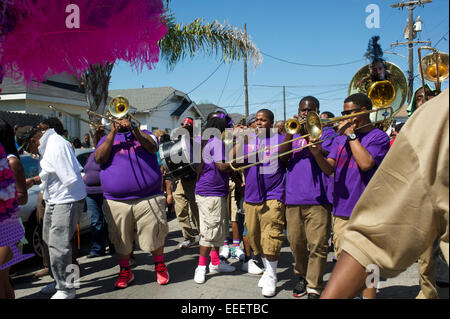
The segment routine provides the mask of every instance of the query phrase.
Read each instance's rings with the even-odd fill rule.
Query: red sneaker
[[[161,285],[167,285],[165,284],[169,283],[169,274],[166,267],[165,263],[157,263],[159,264],[155,264],[155,269],[157,277],[157,282]]]
[[[118,288],[127,288],[129,284],[133,282],[134,281],[134,277],[130,269],[125,268],[121,268],[119,275],[119,277],[115,284],[115,287]]]

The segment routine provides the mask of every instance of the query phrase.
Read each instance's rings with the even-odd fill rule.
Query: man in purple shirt
[[[142,131],[127,119],[121,119],[114,122],[108,135],[101,139],[95,151],[95,161],[101,165],[100,179],[105,198],[104,209],[107,220],[110,239],[114,246],[119,260],[120,272],[119,277],[115,284],[116,288],[126,288],[135,279],[130,269],[129,259],[132,252],[134,238],[142,250],[152,253],[154,259],[157,278],[158,283],[162,285],[169,283],[169,276],[164,260],[164,242],[168,231],[168,227],[165,210],[166,202],[162,192],[162,175],[157,160],[156,153],[158,149],[157,139],[147,131]]]
[[[287,236],[295,260],[294,273],[298,278],[297,283],[293,290],[293,297],[301,297],[308,294],[308,299],[317,299],[323,289],[323,278],[328,250],[328,240],[330,236],[331,224],[331,205],[327,197],[327,187],[328,179],[317,164],[309,149],[307,147],[281,157],[287,163],[286,186],[286,210]],[[298,111],[298,120],[304,120],[309,112],[319,112],[319,102],[314,96],[307,96],[300,100]],[[284,142],[289,142],[280,147],[280,153],[303,147],[309,143],[309,137],[299,139],[305,132],[296,135],[286,134]],[[321,140],[325,140],[321,148],[329,154],[332,138],[336,134],[332,129],[323,129]]]
[[[248,144],[244,146],[244,154],[249,154],[258,151],[256,158],[250,155],[244,163],[236,164],[237,167],[252,163],[252,162],[274,157],[276,159],[266,161],[261,164],[255,165],[244,170],[245,182],[245,201],[244,205],[245,217],[245,224],[248,231],[248,238],[251,246],[256,254],[261,254],[265,269],[264,273],[258,284],[264,296],[270,297],[275,295],[277,280],[276,272],[279,254],[283,243],[285,220],[284,216],[285,208],[285,166],[277,157],[279,148],[274,146],[282,142],[284,137],[273,131],[274,117],[273,113],[267,109],[260,109],[256,115],[256,122],[258,133],[253,136],[249,136]],[[234,156],[237,150],[242,145],[237,145],[234,149]]]
[[[371,123],[368,113],[342,121],[337,130],[343,136],[336,137],[328,157],[323,156],[321,144],[311,145],[310,150],[320,168],[328,175],[334,174],[333,204],[333,240],[336,256],[338,260],[342,250],[341,246],[342,238],[353,209],[376,170],[389,150],[389,138],[386,133],[374,127]],[[372,102],[365,94],[357,93],[345,98],[342,115],[347,115],[372,109]],[[375,298],[376,288],[366,288],[363,295],[368,298]]]

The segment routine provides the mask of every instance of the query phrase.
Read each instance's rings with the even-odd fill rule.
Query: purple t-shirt
[[[332,149],[328,157],[336,160],[334,178],[333,201],[333,215],[346,217],[350,217],[353,209],[373,175],[385,156],[389,149],[389,138],[387,134],[376,128],[367,133],[358,133],[356,134],[362,146],[364,146],[373,158],[376,164],[372,169],[366,172],[361,171],[358,166],[351,153],[350,145],[345,135],[335,138]]]
[[[281,160],[278,158],[258,165],[253,166],[244,170],[245,180],[245,201],[251,203],[261,203],[270,200],[278,200],[284,203],[285,201],[285,174],[286,170],[285,166]],[[249,156],[250,161],[246,160],[245,163],[251,163],[255,160],[259,160],[259,155],[263,154],[264,158],[270,157],[279,154],[279,148],[272,146],[282,143],[284,140],[284,136],[277,134],[270,138],[257,138],[249,140],[249,144],[244,147],[244,154],[248,154],[256,151],[260,152],[253,157]]]
[[[318,165],[308,147],[301,150],[294,152],[289,160],[286,177],[286,205],[307,205],[330,204],[327,194],[329,180],[326,174],[324,174]],[[292,141],[292,149],[299,148],[307,145],[307,140],[303,139]],[[337,134],[331,129],[324,129],[321,140],[329,138]],[[331,138],[322,143],[322,148],[329,152],[331,148],[330,142]],[[294,139],[300,137],[299,133],[292,138]]]
[[[111,155],[106,164],[101,166],[100,177],[101,183],[105,198],[113,200],[124,200],[144,198],[155,195],[162,194],[162,176],[160,168],[158,164],[156,154],[148,153],[137,140],[131,131],[126,133],[117,133],[113,143]],[[97,149],[106,139],[105,135],[98,144]],[[143,130],[144,133],[151,135],[149,131]]]
[[[101,169],[100,165],[95,162],[95,152],[92,152],[88,158],[84,167],[85,176],[84,179],[87,194],[99,194],[103,193],[100,180],[100,173]]]
[[[224,143],[219,139],[212,137],[206,144],[202,152],[203,166],[202,171],[198,180],[196,183],[195,194],[203,196],[224,197],[228,197],[229,187],[229,172],[222,172],[216,167],[215,162],[223,162],[226,158]]]

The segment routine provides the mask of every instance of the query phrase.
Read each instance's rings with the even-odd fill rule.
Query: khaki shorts
[[[209,197],[196,195],[196,200],[199,211],[200,233],[200,238],[199,245],[206,247],[218,247],[222,246],[226,235],[226,231],[228,231],[228,225],[226,205],[227,201],[226,197]]]
[[[256,204],[245,202],[244,204],[245,218],[245,225],[248,231],[248,238],[251,246],[254,251],[255,255],[260,254],[278,256],[282,247],[284,238],[285,216],[285,205],[281,202],[277,200],[269,200],[263,203]]]
[[[121,201],[105,199],[103,207],[108,225],[109,237],[114,246],[117,253],[121,255],[126,255],[131,253],[133,249],[133,242],[135,241],[141,249],[147,252],[153,251],[163,246],[168,232],[168,225],[166,215],[166,201],[164,196],[157,195],[141,199],[125,200]]]
[[[333,214],[332,220],[333,237],[332,239],[333,241],[335,256],[338,260],[342,252],[342,245],[344,236],[343,236],[349,222],[349,218],[340,216],[335,216]]]
[[[237,220],[237,214],[239,210],[239,208],[236,201],[235,194],[235,190],[236,186],[234,181],[230,180],[229,185],[229,193],[227,201],[227,209],[228,217],[232,222],[236,222]]]

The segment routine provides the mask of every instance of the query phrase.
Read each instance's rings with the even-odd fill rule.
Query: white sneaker
[[[275,295],[276,291],[277,278],[272,276],[273,275],[267,275],[266,280],[265,278],[264,284],[262,288],[262,295],[266,297],[272,297]]]
[[[47,295],[52,295],[56,293],[57,292],[56,287],[56,282],[53,282],[48,285],[44,287],[40,290],[41,293]]]
[[[263,274],[264,271],[258,266],[255,260],[251,259],[248,262],[248,272],[249,274],[253,274],[258,275]]]
[[[206,266],[198,266],[195,271],[194,281],[199,284],[203,284],[205,282],[206,272]]]
[[[245,259],[245,254],[243,250],[239,247],[237,247],[237,249],[236,247],[233,255],[232,258],[236,259],[241,260],[241,261]]]
[[[57,290],[57,292],[50,298],[53,299],[74,299],[76,295],[76,293],[75,289],[71,289],[73,290]]]
[[[236,270],[236,268],[235,267],[230,265],[223,261],[221,261],[220,264],[216,265],[212,265],[210,262],[209,268],[209,272],[212,274],[228,272],[232,272]]]
[[[259,288],[263,288],[264,286],[264,284],[268,275],[267,272],[268,271],[264,271],[262,276],[258,282],[258,286]]]
[[[229,246],[222,246],[220,250],[219,256],[224,259],[228,259],[230,255],[230,251]]]

